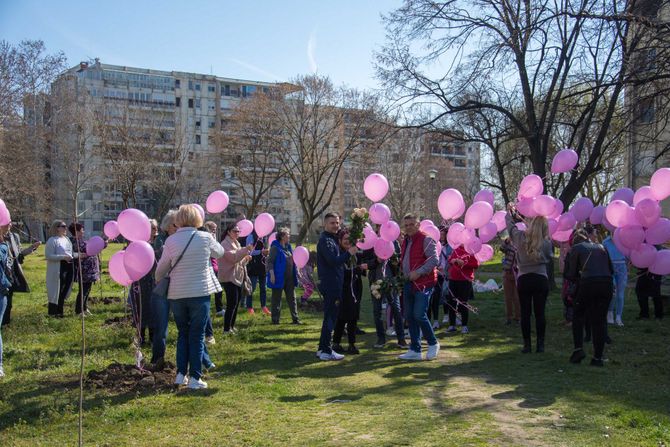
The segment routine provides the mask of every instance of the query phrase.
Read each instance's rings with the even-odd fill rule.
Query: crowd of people
[[[323,361],[342,360],[346,354],[358,355],[357,336],[362,333],[359,324],[365,277],[369,287],[390,278],[401,278],[401,287],[388,287],[378,297],[372,294],[372,309],[376,336],[375,349],[385,348],[388,336],[396,338],[398,348],[407,350],[397,358],[410,361],[437,358],[441,347],[434,332],[440,327],[439,313],[442,308],[447,333],[468,334],[473,285],[480,262],[461,245],[452,249],[447,239],[448,224],[441,225],[439,242],[420,230],[419,217],[411,213],[402,218],[402,235],[393,243],[394,255],[389,259],[380,259],[373,249],[360,250],[353,242],[338,213],[326,213],[317,247],[304,268],[298,269],[294,261],[289,228],[279,228],[272,242],[253,233],[241,238],[238,223],[227,224],[219,241],[216,222],[204,222],[200,211],[194,205],[184,205],[167,213],[160,223],[151,220],[151,243],[157,261],[149,273],[130,287],[129,302],[140,345],[151,341],[151,362],[160,368],[165,362],[169,316],[171,312],[177,328],[175,383],[195,389],[208,387],[202,372],[215,367],[206,346],[216,343],[210,308],[211,295],[215,302],[215,315],[223,317],[223,336],[236,333],[237,314],[241,306],[253,315],[253,293],[258,286],[261,312],[270,316],[272,324],[281,324],[282,294],[288,306],[292,324],[302,324],[295,290],[299,285],[305,290],[299,302],[305,304],[317,289],[323,300],[323,319],[316,357]],[[592,366],[603,366],[605,344],[609,342],[607,323],[623,326],[623,307],[628,274],[627,261],[608,237],[600,244],[598,228],[587,224],[575,230],[567,244],[561,244],[559,267],[563,274],[562,295],[566,322],[572,326],[574,350],[568,361],[579,364],[586,356],[583,342],[593,340]],[[546,326],[545,307],[553,279],[554,245],[549,237],[546,217],[523,218],[511,204],[506,219],[508,237],[501,240],[505,317],[506,324],[520,323],[524,354],[532,352],[532,315],[535,319],[535,352],[544,353]],[[89,315],[88,298],[93,284],[100,279],[100,257],[87,255],[85,230],[82,224],[54,220],[45,246],[48,316],[64,318],[64,305],[74,282],[80,283],[74,313]],[[10,225],[0,227],[0,316],[3,326],[10,321],[13,293],[30,291],[20,264],[41,244],[37,241],[24,250]],[[640,308],[639,318],[649,318],[649,297],[653,300],[656,319],[663,316],[660,288],[661,277],[640,268],[635,288]],[[166,294],[152,293],[157,284],[169,282]],[[4,375],[2,367],[2,340],[0,331],[0,376]],[[347,348],[341,345],[346,332]],[[516,225],[523,220],[525,230]],[[422,341],[427,343],[424,357]],[[314,280],[314,268],[320,281]],[[270,307],[266,300],[270,289]]]

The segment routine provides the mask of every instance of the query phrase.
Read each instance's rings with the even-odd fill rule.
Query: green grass
[[[364,298],[362,327],[369,333],[360,338],[361,354],[336,363],[319,362],[314,357],[320,326],[320,315],[302,312],[303,326],[270,326],[268,317],[240,315],[239,335],[223,339],[221,318],[214,319],[218,343],[209,350],[217,367],[206,379],[211,387],[207,391],[111,394],[101,390],[86,390],[84,437],[88,445],[114,446],[133,445],[242,445],[265,446],[301,445],[420,446],[445,445],[661,445],[670,443],[670,369],[668,365],[670,343],[668,321],[635,322],[636,306],[632,294],[627,297],[623,328],[609,328],[615,343],[607,348],[608,364],[601,369],[566,362],[571,350],[571,331],[560,324],[562,304],[554,292],[548,305],[547,353],[519,355],[519,328],[503,325],[503,300],[501,294],[479,294],[473,303],[480,311],[472,319],[469,336],[438,334],[443,347],[439,361],[407,364],[394,358],[401,352],[390,346],[380,352],[372,349],[374,338],[369,297]],[[27,258],[26,269],[33,293],[16,295],[11,326],[3,330],[6,378],[0,381],[0,446],[73,445],[77,439],[78,385],[80,322],[72,317],[73,295],[64,320],[46,318],[45,263],[41,252]],[[132,363],[131,328],[102,326],[105,319],[125,314],[122,304],[92,306],[93,316],[87,319],[87,370],[104,368],[113,361]],[[107,279],[102,284],[102,295],[120,295],[124,292]],[[176,330],[171,323],[167,357],[173,359]],[[286,310],[281,317],[287,324],[291,318]],[[101,290],[96,284],[92,295],[100,296]],[[119,246],[105,250],[105,259]],[[495,271],[495,259],[485,270]]]

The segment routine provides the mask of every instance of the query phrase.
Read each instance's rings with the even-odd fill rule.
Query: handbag
[[[170,275],[172,271],[180,261],[191,242],[196,232],[195,230],[191,236],[187,244],[183,250],[175,263],[171,267],[166,276],[159,281],[152,290],[151,296],[157,298],[167,299],[170,281]]]
[[[250,278],[245,269],[244,280],[243,278],[242,287],[242,296],[249,296],[251,295],[253,291],[251,282]]]

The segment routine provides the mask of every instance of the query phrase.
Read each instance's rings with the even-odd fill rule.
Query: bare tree
[[[473,141],[488,140],[503,193],[509,199],[506,167],[510,161],[504,157],[494,158],[507,140],[521,140],[516,157],[527,159],[533,172],[545,179],[552,154],[562,148],[555,145],[560,140],[580,154],[580,167],[559,180],[560,197],[566,204],[571,202],[589,178],[603,169],[602,160],[607,159],[612,137],[610,131],[627,88],[667,78],[669,72],[658,66],[668,62],[667,28],[651,19],[646,7],[659,2],[629,0],[568,2],[480,0],[474,3],[463,0],[437,2],[426,0],[407,0],[403,6],[386,17],[388,43],[377,56],[378,75],[398,105],[411,109],[430,110],[430,118],[419,118],[416,125],[440,130],[452,126],[468,129],[462,134]],[[624,127],[630,130],[639,119],[639,113],[627,113]],[[641,55],[648,56],[652,49],[656,66],[653,70],[639,60]],[[571,121],[566,122],[565,107],[572,108]],[[656,33],[656,40],[645,39],[650,29]],[[472,119],[485,126],[472,128]],[[482,136],[482,129],[494,130]],[[650,140],[658,133],[644,135]],[[668,94],[657,90],[655,94]]]

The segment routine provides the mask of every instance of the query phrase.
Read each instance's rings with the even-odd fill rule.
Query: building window
[[[191,80],[189,80],[188,83],[188,88],[189,90],[193,90],[194,89],[193,85],[193,81]]]
[[[201,125],[201,121],[199,120],[195,122],[195,125],[196,129],[200,129]]]
[[[195,138],[195,143],[197,144],[201,144],[201,135],[196,135]]]
[[[655,115],[654,98],[644,98],[639,101],[639,119],[641,123],[645,124],[649,124],[655,121]]]
[[[194,100],[191,98],[189,98],[188,101],[188,108],[193,108],[194,106]]]
[[[175,88],[180,88],[180,81],[179,79],[175,79]]]
[[[195,107],[197,108],[201,108],[201,100],[200,98],[196,98],[195,103]]]
[[[181,99],[180,97],[176,97],[175,100],[175,105],[176,107],[180,107],[181,103]]]
[[[224,85],[223,88],[223,95],[226,96],[230,96],[230,85]]]
[[[201,84],[197,83],[195,85],[195,89],[196,91],[200,91],[201,89]]]
[[[207,86],[208,92],[215,92],[215,86],[213,85],[209,85]]]
[[[211,129],[215,127],[215,122],[211,120],[210,120],[208,124],[208,127]]]

